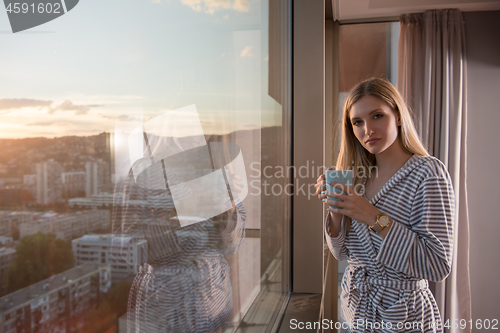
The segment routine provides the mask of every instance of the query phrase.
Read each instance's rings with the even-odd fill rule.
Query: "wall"
[[[325,91],[324,93],[325,75],[324,58],[325,50],[324,46],[325,26],[324,0],[294,0],[293,61],[293,164],[297,171],[293,201],[293,269],[292,278],[293,292],[306,293],[322,293],[323,225],[323,213],[325,209],[321,201],[314,195],[309,195],[315,191],[312,187],[318,178],[317,167],[323,164],[323,149],[325,141],[323,130]],[[306,175],[301,177],[299,170],[307,170]],[[301,191],[302,184],[307,184]]]
[[[472,316],[473,320],[480,319],[500,319],[499,313],[500,305],[500,288],[498,284],[500,273],[498,256],[500,252],[500,226],[498,208],[498,192],[500,188],[500,182],[498,174],[498,168],[500,164],[499,143],[499,135],[500,115],[498,95],[498,89],[500,85],[500,45],[498,39],[498,35],[500,31],[500,11],[491,12],[464,12],[465,21],[468,64],[468,140],[467,144],[469,219],[470,217],[470,253]]]

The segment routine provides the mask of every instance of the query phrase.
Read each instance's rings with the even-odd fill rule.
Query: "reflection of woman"
[[[122,235],[144,238],[148,241],[148,262],[141,265],[132,286],[129,297],[128,318],[128,332],[154,333],[173,332],[222,332],[231,321],[233,312],[232,291],[230,280],[229,266],[223,255],[235,253],[244,240],[245,209],[240,202],[227,212],[201,222],[182,227],[178,223],[169,190],[152,190],[139,187],[131,174],[126,185],[116,190],[124,194],[125,204],[114,214],[116,231]],[[154,179],[149,183],[165,182],[161,173],[158,180]],[[220,195],[227,198],[227,193],[207,193],[207,195]],[[187,187],[185,195],[189,196]],[[156,177],[153,172],[150,177]]]
[[[336,165],[337,170],[354,169],[354,188],[333,181],[332,185],[343,189],[348,195],[326,191],[324,174],[318,180],[317,186],[319,198],[342,209],[330,208],[326,223],[326,236],[329,249],[338,260],[347,260],[349,264],[342,279],[341,309],[344,331],[363,332],[443,332],[438,325],[441,319],[437,304],[428,286],[428,281],[441,281],[447,277],[451,269],[454,208],[454,197],[451,179],[443,163],[436,158],[429,155],[420,142],[408,110],[396,89],[387,81],[380,79],[369,79],[358,84],[349,94],[344,106],[341,150]],[[370,174],[364,171],[374,168],[378,172]],[[344,201],[327,200],[327,195]]]

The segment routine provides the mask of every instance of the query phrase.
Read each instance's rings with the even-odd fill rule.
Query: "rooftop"
[[[109,193],[100,193],[102,194],[93,195],[89,198],[74,198],[67,200],[70,206],[78,205],[81,206],[94,206],[109,205],[122,206],[126,205],[131,206],[138,206],[156,208],[161,208],[174,209],[174,203],[171,195],[165,193],[157,195],[150,195],[147,200],[128,199],[123,193],[107,194]]]
[[[28,211],[0,211],[0,217],[5,216],[6,216],[13,215],[11,216],[20,215],[31,215],[32,213]]]
[[[147,241],[143,239],[135,236],[122,236],[110,234],[89,234],[73,240],[72,242],[81,243],[101,243],[103,242],[117,247],[119,243],[120,248],[125,245],[127,246],[135,243],[140,244]]]
[[[9,254],[16,253],[16,250],[12,248],[1,247],[0,250],[0,256],[6,255]]]
[[[134,241],[133,237],[123,236],[115,236],[111,234],[93,234],[91,235],[85,235],[78,239],[79,241],[92,242],[99,242],[103,241],[105,242],[109,241],[109,242],[113,241],[114,242],[127,243],[131,243]]]

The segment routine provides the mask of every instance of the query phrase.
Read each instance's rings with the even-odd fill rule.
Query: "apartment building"
[[[27,191],[31,196],[30,200],[31,199],[36,200],[37,194],[37,175],[35,174],[26,174],[24,175],[23,176],[23,190]]]
[[[2,247],[0,247],[0,296],[6,295],[7,291],[6,284],[4,283],[3,282],[9,268],[16,255],[16,250],[12,248]]]
[[[69,207],[108,207],[112,206],[115,201],[118,203],[122,201],[123,196],[119,193],[114,194],[112,193],[102,193],[94,195],[84,198],[73,198],[68,200]]]
[[[88,311],[92,305],[99,304],[111,286],[110,265],[102,265],[86,263],[0,298],[0,333],[41,332],[61,333],[80,332],[88,319]]]
[[[106,235],[86,235],[72,241],[72,248],[75,258],[77,264],[90,263],[103,264],[107,264],[111,265],[111,274],[113,282],[117,282],[130,276],[135,275],[138,266],[147,261],[148,246],[146,240],[133,237],[119,237],[108,234]]]
[[[32,220],[27,222],[21,223],[19,227],[20,237],[36,234],[38,232],[45,233],[55,233],[57,238],[69,241],[75,237],[79,237],[87,233],[104,229],[109,229],[110,225],[110,214],[109,210],[101,210],[94,209],[90,210],[86,210],[73,213],[66,213],[62,214],[56,213],[52,213],[33,214]]]
[[[45,205],[62,201],[62,187],[61,176],[63,169],[59,162],[50,159],[45,162],[36,164],[36,178],[37,194],[36,199],[37,203]]]
[[[86,196],[89,197],[97,194],[111,191],[111,181],[110,168],[109,163],[100,160],[92,162],[90,161],[85,164],[86,171],[85,188]]]
[[[86,176],[86,172],[64,172],[61,174],[62,186],[62,194],[64,198],[71,198],[79,196],[85,193]]]
[[[93,195],[88,198],[73,198],[68,200],[69,206],[72,207],[102,207],[121,206],[125,204],[129,207],[134,206],[146,206],[154,208],[174,209],[174,203],[171,195],[164,193],[152,196],[147,200],[131,199],[126,198],[122,193],[116,193],[112,194],[108,193],[99,193],[101,194]]]
[[[10,212],[0,212],[0,236],[9,237],[11,237],[12,231],[12,221],[9,215]]]
[[[110,211],[103,209],[92,209],[90,210],[85,210],[76,212],[72,214],[73,219],[72,224],[72,238],[80,237],[88,233],[93,232],[99,230],[109,230],[111,222]]]
[[[68,214],[62,214],[50,212],[39,214],[33,214],[33,218],[32,221],[21,223],[19,227],[20,238],[38,233],[39,232],[44,234],[51,233],[55,234],[57,238],[65,240],[71,240],[72,230],[71,230],[73,218]]]
[[[14,238],[10,237],[0,236],[0,247],[12,247],[14,246],[13,239]]]
[[[33,213],[27,212],[20,212],[4,211],[0,211],[0,236],[8,237],[12,237],[12,231],[14,228],[17,229],[19,228],[20,224],[31,221]]]

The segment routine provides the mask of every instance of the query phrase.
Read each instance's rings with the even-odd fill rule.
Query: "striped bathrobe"
[[[435,299],[428,287],[428,281],[442,281],[450,274],[452,259],[453,229],[455,212],[454,194],[450,177],[443,163],[433,156],[425,157],[414,154],[406,163],[381,189],[369,202],[389,216],[394,221],[385,239],[370,231],[367,225],[353,220],[351,230],[346,234],[343,223],[339,235],[333,238],[328,235],[329,224],[326,222],[326,237],[328,246],[335,257],[339,260],[347,260],[348,264],[341,283],[341,306],[346,324],[351,332],[442,332],[442,328],[438,324],[441,320]]]
[[[212,333],[225,331],[233,318],[233,295],[230,277],[230,268],[225,256],[235,254],[243,243],[245,236],[246,211],[242,203],[238,203],[233,214],[227,212],[201,222],[182,227],[168,217],[176,214],[170,199],[169,190],[153,190],[140,188],[131,173],[126,182],[119,183],[115,189],[118,200],[123,200],[123,205],[114,205],[113,226],[114,239],[112,253],[121,253],[124,236],[146,239],[148,243],[147,262],[141,262],[129,293],[127,316],[127,333]],[[133,264],[130,257],[124,258],[120,255],[117,260],[126,260],[129,265]],[[157,182],[164,181],[163,175],[153,174]],[[184,193],[189,194],[187,187]]]

